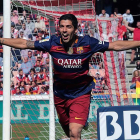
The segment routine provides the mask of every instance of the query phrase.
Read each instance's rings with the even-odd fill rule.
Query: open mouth
[[[67,40],[69,35],[67,34],[63,34],[62,36],[64,40]]]

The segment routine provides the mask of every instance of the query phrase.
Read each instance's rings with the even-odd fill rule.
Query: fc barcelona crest
[[[77,53],[80,54],[84,52],[83,46],[79,46],[81,47],[77,47]]]

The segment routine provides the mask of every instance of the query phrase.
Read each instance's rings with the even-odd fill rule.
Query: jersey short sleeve
[[[35,41],[34,45],[36,50],[42,51],[46,51],[49,52],[51,47],[51,39],[43,39],[45,40]]]
[[[108,50],[109,44],[109,42],[101,41],[98,40],[92,37],[91,36],[89,41],[92,52],[92,53],[101,52],[106,52],[104,51]]]

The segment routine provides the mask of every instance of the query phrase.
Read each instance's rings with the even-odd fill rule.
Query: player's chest
[[[69,55],[79,55],[83,54],[88,53],[91,51],[90,45],[82,44],[78,45],[79,46],[75,45],[72,47],[68,47],[67,51],[62,45],[57,45],[59,46],[55,45],[52,45],[51,49],[50,50],[51,53],[55,52],[53,53],[59,53]]]
[[[90,58],[92,54],[91,55],[91,50],[89,45],[84,45],[82,46],[75,46],[71,48],[70,47],[68,51],[65,50],[63,46],[52,46],[51,50],[50,52],[53,58],[53,62],[55,66],[55,68],[61,68],[59,67],[68,68],[73,68],[80,69],[85,66],[83,66],[86,62],[88,65],[89,58]]]

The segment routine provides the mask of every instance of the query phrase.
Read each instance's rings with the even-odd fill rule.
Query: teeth
[[[69,35],[64,35],[62,36],[67,37]]]

